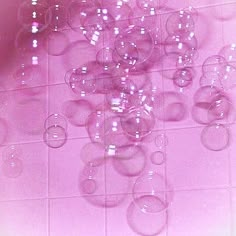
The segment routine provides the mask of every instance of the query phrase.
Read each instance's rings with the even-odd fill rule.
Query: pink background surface
[[[127,194],[125,200],[118,206],[114,208],[102,208],[94,206],[81,196],[78,186],[79,172],[83,169],[83,164],[79,156],[82,146],[89,142],[85,128],[74,127],[68,123],[68,139],[65,145],[59,149],[50,149],[44,144],[41,134],[36,135],[25,132],[25,126],[40,126],[48,115],[52,113],[61,113],[61,104],[75,97],[64,82],[64,73],[73,66],[73,60],[77,59],[82,63],[94,58],[96,50],[86,55],[87,49],[82,49],[81,55],[69,50],[65,55],[59,57],[42,55],[44,65],[48,65],[43,82],[37,85],[41,92],[33,98],[37,101],[27,108],[22,118],[18,112],[19,100],[24,98],[24,94],[12,88],[11,83],[12,71],[6,69],[3,73],[5,89],[0,95],[3,101],[4,105],[0,112],[0,116],[6,120],[8,124],[7,137],[2,148],[10,144],[18,145],[23,150],[22,159],[24,167],[22,175],[15,179],[6,178],[0,170],[0,236],[7,236],[133,236],[138,235],[129,228],[126,219],[126,210],[132,199],[130,192],[132,188],[126,188],[127,180],[121,179],[106,171],[104,176],[99,176],[100,190],[99,194],[105,194],[104,186],[106,181],[109,186],[115,185],[109,188],[109,194]],[[192,119],[191,114],[187,114],[186,118],[180,122],[159,122],[156,126],[154,134],[157,134],[164,129],[168,138],[167,159],[164,165],[159,167],[151,166],[149,159],[147,166],[166,175],[174,189],[174,198],[168,210],[169,218],[167,227],[159,236],[236,236],[236,147],[235,143],[236,131],[235,123],[231,125],[232,138],[231,147],[219,152],[213,152],[208,150],[201,144],[200,135],[202,127]],[[229,20],[221,21],[216,19],[215,15],[226,17],[236,8],[236,2],[221,0],[215,0],[210,2],[206,0],[173,1],[169,0],[167,5],[176,9],[193,5],[199,12],[199,23],[204,22],[203,27],[197,27],[196,34],[200,41],[199,57],[196,62],[196,76],[193,86],[184,94],[191,98],[199,86],[198,82],[201,72],[201,65],[207,56],[217,54],[223,45],[234,42],[236,35],[236,16]],[[161,69],[171,70],[167,64],[162,64],[159,69],[150,72],[150,77],[160,90],[167,91],[175,89],[171,82],[162,77]],[[78,40],[84,40],[83,36],[68,29],[66,30],[71,42]],[[148,155],[157,149],[152,138],[147,145]],[[166,19],[168,13],[161,16],[162,22]],[[94,101],[91,96],[90,100],[96,103],[101,101]],[[191,101],[186,105],[191,108]],[[208,40],[204,41],[206,33]],[[131,178],[128,184],[135,180]],[[67,61],[67,56],[72,59]],[[113,187],[120,186],[125,188]]]

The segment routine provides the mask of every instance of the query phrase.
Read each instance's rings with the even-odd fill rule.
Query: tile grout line
[[[104,165],[104,178],[105,194],[104,199],[105,203],[104,216],[104,230],[105,236],[108,236],[108,225],[107,221],[108,217],[107,212],[108,214],[107,210],[108,210],[106,206],[107,194],[107,180],[106,176],[107,177],[106,173],[108,172],[106,170],[107,166],[107,162],[105,162]],[[104,129],[103,133],[105,134],[105,120],[106,122],[105,113],[104,116]],[[106,99],[104,95],[103,101],[103,105],[105,108],[105,105]],[[105,46],[105,39],[103,35],[103,49]],[[102,4],[103,2],[103,0],[102,0]],[[103,56],[105,56],[104,54]],[[105,155],[105,153],[103,154]],[[105,156],[103,157],[105,158]]]
[[[157,132],[161,132],[161,131],[165,132],[169,132],[176,131],[196,129],[200,129],[205,127],[205,125],[197,124],[199,125],[193,126],[180,127],[176,127],[166,128],[167,127],[160,129],[155,129],[152,131],[153,133]],[[44,143],[44,141],[42,140],[33,140],[35,141],[30,141],[12,142],[7,143],[1,146],[3,147],[8,146],[12,144],[19,145],[24,145],[37,144]],[[84,137],[73,137],[66,139],[69,141],[85,139],[90,139],[86,136],[82,136]],[[236,125],[236,121],[231,123],[226,123],[227,127]],[[164,125],[164,122],[163,123]]]
[[[163,62],[162,61],[161,68],[162,88],[163,93],[165,90],[165,86],[163,74],[164,66]],[[166,232],[166,236],[170,235],[169,234],[169,221],[167,221],[165,232]],[[165,161],[164,172],[165,179],[167,182],[167,165]],[[161,31],[162,33],[165,27],[163,24],[162,18],[160,16],[160,23]],[[163,124],[163,130],[165,136],[166,134],[166,123],[164,119]],[[164,152],[166,156],[166,148],[164,145]],[[163,37],[161,33],[161,41],[163,41]],[[168,214],[168,208],[167,210],[167,216]]]
[[[50,209],[51,211],[50,206],[50,149],[47,145],[47,235],[50,236]],[[50,90],[48,85],[47,87],[47,117],[49,116],[50,112]],[[47,54],[47,67],[48,71],[47,75],[48,77],[47,79],[49,84],[50,77],[49,62],[50,58]]]
[[[233,204],[232,187],[232,176],[231,165],[232,167],[231,157],[230,146],[227,151],[228,159],[228,171],[229,177],[228,175],[229,181],[229,187],[230,185],[229,192],[229,197],[230,217],[230,235],[233,236],[234,236],[234,229],[233,222],[234,218],[233,213]],[[222,35],[223,39],[223,44],[225,45],[224,28],[225,21],[222,21],[221,30]],[[220,13],[223,14],[222,9],[221,7]]]
[[[63,196],[47,197],[47,196],[39,198],[30,198],[20,199],[4,200],[0,200],[0,203],[19,202],[26,201],[30,201],[51,200],[55,200],[72,199],[81,198],[81,199],[85,197],[85,195],[75,195],[71,196]],[[236,186],[224,186],[220,187],[206,187],[191,189],[176,189],[171,192],[173,192],[178,193],[187,192],[191,192],[212,191],[225,190],[230,191],[228,190],[232,189],[236,190]],[[113,194],[108,194],[111,196],[120,195],[124,195],[124,193],[115,193]],[[128,192],[130,193],[125,193],[128,196],[132,195],[132,192]],[[96,196],[105,196],[103,195],[93,195]]]

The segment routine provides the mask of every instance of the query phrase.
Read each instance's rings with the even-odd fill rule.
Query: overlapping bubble
[[[87,201],[97,207],[115,208],[127,198],[127,193],[131,194],[133,198],[127,209],[127,223],[136,234],[153,236],[162,233],[168,222],[168,211],[173,200],[173,189],[165,175],[151,169],[164,166],[168,158],[166,150],[169,142],[165,132],[155,132],[160,129],[165,129],[165,124],[182,122],[191,115],[194,122],[203,127],[199,139],[204,147],[212,151],[222,151],[230,145],[231,133],[228,124],[235,121],[234,101],[230,94],[236,84],[236,47],[234,43],[225,46],[213,55],[207,55],[200,68],[201,74],[197,76],[195,64],[199,55],[200,40],[196,31],[199,17],[198,12],[192,7],[167,12],[168,1],[142,0],[135,0],[135,6],[131,6],[127,1],[117,0],[72,0],[68,5],[61,3],[41,3],[26,1],[22,3],[18,11],[18,20],[21,26],[15,40],[15,48],[21,59],[28,58],[29,63],[20,61],[13,74],[14,81],[17,88],[34,87],[39,78],[44,76],[40,61],[42,52],[55,59],[62,59],[65,67],[64,81],[72,98],[65,99],[61,106],[61,115],[55,112],[46,118],[42,133],[45,144],[51,148],[60,148],[66,144],[69,137],[68,123],[75,130],[86,132],[88,141],[77,153],[83,164],[82,170],[78,175],[78,190]],[[8,178],[15,178],[21,175],[23,166],[21,159],[15,156],[4,161],[3,171]],[[190,99],[188,92],[196,84],[200,86]],[[153,141],[155,148],[151,152],[145,143]],[[70,34],[75,35],[76,41],[70,42]],[[166,87],[170,80],[172,86]],[[189,99],[194,103],[189,106]],[[166,14],[163,19],[163,10]]]

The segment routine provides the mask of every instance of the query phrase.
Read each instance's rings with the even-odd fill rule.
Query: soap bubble
[[[195,23],[193,18],[190,12],[183,10],[179,10],[179,11],[172,13],[168,18],[166,22],[166,29],[168,33],[168,34],[183,33],[190,32],[194,32],[195,27]]]
[[[150,157],[152,164],[157,165],[161,165],[165,162],[166,158],[166,154],[164,152],[160,151],[156,151],[152,153],[151,153]]]
[[[122,128],[127,136],[133,140],[141,141],[139,140],[141,140],[152,132],[155,124],[155,118],[153,113],[149,111],[142,107],[140,108],[133,109],[128,112],[128,113],[121,117],[121,124]]]
[[[64,117],[58,114],[52,114],[46,119],[44,124],[45,130],[43,136],[44,141],[49,147],[54,148],[59,148],[63,146],[66,143],[67,139],[67,122]]]
[[[212,151],[219,151],[223,150],[228,147],[230,140],[230,133],[228,129],[225,125],[216,123],[211,123],[213,124],[210,124],[203,129],[201,133],[201,141],[204,146],[208,149]]]
[[[136,26],[133,26],[126,29],[117,36],[114,44],[115,46],[115,50],[120,58],[125,62],[130,65],[133,66],[144,62],[150,57],[154,47],[154,44],[153,39],[150,33],[145,28]]]
[[[227,62],[230,63],[236,62],[236,44],[234,43],[227,45],[222,48],[219,53],[219,55],[226,59]]]
[[[44,132],[43,138],[45,143],[51,148],[59,148],[63,146],[66,142],[67,138],[67,134],[66,131],[63,127],[57,126],[50,126],[52,127],[48,127]]]
[[[3,159],[2,170],[4,175],[9,178],[16,178],[20,176],[22,174],[23,170],[23,164],[21,159],[20,158],[22,154],[22,152],[21,148],[14,146],[16,145],[12,145],[5,148],[2,155],[3,155]]]
[[[20,24],[26,29],[32,32],[39,32],[45,30],[48,26],[51,20],[51,15],[46,15],[48,7],[46,4],[39,3],[36,1],[25,1],[23,2],[22,2],[18,9],[18,12],[17,17]]]
[[[166,0],[136,0],[136,4],[140,9],[144,10],[159,9],[165,6],[167,2]]]
[[[170,205],[173,199],[172,190],[171,186],[168,183],[164,176],[159,175],[157,172],[152,171],[148,171],[140,175],[136,180],[134,185],[133,186],[133,198],[135,203],[140,209],[142,211],[146,213],[155,213],[163,211],[167,209]],[[154,202],[150,202],[148,197],[149,195],[151,200],[153,198],[151,197],[157,198],[159,199],[161,204],[159,205],[151,204]],[[142,201],[140,203],[139,199],[145,196],[148,202]]]
[[[61,31],[52,31],[48,33],[45,39],[44,45],[46,50],[48,54],[54,56],[58,56],[63,55],[66,51],[67,47],[69,44],[69,39],[65,33]]]
[[[86,100],[82,99],[78,100],[71,100],[67,101],[62,105],[63,113],[70,123],[75,126],[86,126],[87,124],[89,115],[93,112],[93,107],[91,103]]]
[[[173,81],[174,85],[175,85],[180,88],[183,88],[188,87],[192,84],[193,80],[193,74],[191,69],[189,68],[183,68],[185,69],[180,69],[175,72],[173,77]]]
[[[148,202],[149,203],[149,207],[153,208],[153,206],[162,205],[163,203],[158,197],[152,196],[143,196],[141,197],[136,199],[136,204],[135,202],[131,202],[127,209],[127,221],[131,229],[136,233],[140,235],[150,236],[157,235],[161,234],[166,227],[168,223],[168,212],[166,211],[158,212],[154,213],[144,212],[137,206],[139,205],[143,205],[147,203]]]
[[[17,158],[10,158],[8,159],[3,162],[2,169],[5,176],[9,178],[16,178],[18,177],[22,174],[23,170],[23,164],[21,160]]]
[[[138,176],[144,169],[146,165],[146,154],[142,147],[143,146],[131,145],[125,145],[127,146],[119,147],[112,158],[113,162],[113,165],[116,171],[122,175],[130,177],[134,176]]]
[[[96,191],[97,185],[95,180],[91,179],[86,179],[82,181],[81,184],[81,189],[82,187],[81,191],[86,194],[92,194]]]
[[[161,149],[165,148],[168,144],[168,140],[167,136],[163,133],[164,134],[158,134],[155,138],[155,144],[157,148]]]

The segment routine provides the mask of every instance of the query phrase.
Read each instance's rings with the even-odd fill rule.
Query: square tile
[[[223,24],[223,31],[224,45],[221,46],[223,46],[228,44],[235,43],[235,33],[236,32],[232,31],[232,28],[235,24],[235,17],[234,13],[236,8],[236,3],[232,3],[234,4],[229,4],[221,6],[221,16]]]
[[[211,236],[215,235],[219,236],[223,235],[228,236],[233,235],[231,234],[230,215],[230,211],[229,194],[228,190],[217,190],[191,191],[176,192],[174,198],[173,204],[170,206],[169,211],[170,222],[168,226],[168,235],[172,236],[180,236],[178,235],[187,236],[191,235],[195,236],[199,235],[206,236]]]
[[[226,149],[217,152],[208,150],[202,145],[201,140],[201,134],[202,128],[187,128],[189,129],[169,130],[166,132],[169,142],[166,150],[167,154],[166,162],[167,168],[167,177],[175,190],[182,189],[191,189],[225,187],[229,186],[229,175],[228,150]]]
[[[101,147],[91,143],[89,139],[75,139],[71,140],[68,140],[66,144],[59,149],[50,149],[49,154],[49,191],[51,197],[78,196],[85,194],[80,187],[87,183],[82,181],[90,178],[95,179],[96,183],[95,195],[104,195],[105,191],[104,189],[105,185],[104,176],[104,167],[102,164],[97,167],[92,167],[87,164],[98,156],[100,159],[104,155],[104,151]],[[85,146],[88,144],[89,146]],[[84,187],[86,188],[86,184]],[[86,189],[85,192],[86,195]]]
[[[2,107],[2,113],[1,118],[3,122],[1,126],[2,130],[2,135],[5,133],[4,143],[17,143],[37,141],[42,141],[43,137],[44,123],[47,116],[47,87],[38,87],[36,88],[32,88],[21,90],[17,90],[5,92],[7,95],[6,105],[5,103]]]
[[[231,210],[232,214],[232,235],[235,235],[236,231],[236,190],[234,187],[231,191],[232,197],[232,206]]]
[[[48,226],[47,207],[48,205],[47,200],[29,200],[25,201],[16,201],[4,202],[0,203],[0,211],[1,211],[0,215],[1,235],[12,236],[18,235],[33,236],[31,235],[38,236],[48,236]]]
[[[95,207],[88,202],[82,198],[69,198],[65,199],[58,199],[50,200],[50,236],[60,236],[69,235],[73,236],[82,235],[86,235],[91,236],[96,235],[101,236],[105,236],[105,211],[103,208]]]
[[[6,147],[2,148],[1,159],[0,185],[2,190],[0,196],[0,200],[27,199],[44,198],[48,196],[47,190],[48,186],[48,181],[47,177],[48,169],[47,171],[48,159],[48,150],[47,146],[43,143],[29,143],[25,144],[15,145],[16,149],[22,153],[17,157],[21,162],[21,166],[18,167],[18,165],[14,168],[10,166],[9,167],[10,163],[8,163],[3,155]],[[9,175],[14,177],[8,177]]]
[[[235,144],[234,146],[236,135],[236,125],[234,124],[229,127],[231,134],[231,139],[229,149],[230,166],[231,180],[233,188],[234,187],[236,187],[236,175],[235,171],[236,165],[235,155],[236,151]]]

